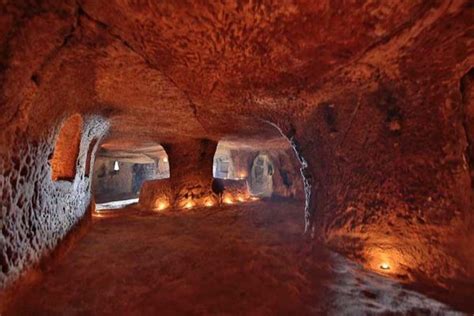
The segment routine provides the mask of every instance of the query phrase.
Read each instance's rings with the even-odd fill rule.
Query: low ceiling
[[[125,162],[145,164],[155,163],[157,161],[167,157],[167,155],[165,151],[161,145],[152,143],[143,144],[137,145],[134,141],[132,144],[124,143],[112,142],[102,144],[100,150],[96,153],[97,157],[109,158],[110,159],[119,160]]]
[[[308,118],[317,106],[344,93],[349,85],[355,91],[381,74],[380,69],[389,74],[400,60],[416,61],[425,50],[417,50],[413,47],[424,46],[422,30],[432,27],[442,18],[460,15],[468,3],[415,0],[387,1],[284,0],[280,1],[223,1],[69,0],[60,1],[46,0],[34,2],[10,0],[2,3],[0,19],[0,40],[6,49],[0,56],[2,66],[21,69],[16,72],[5,72],[5,82],[14,86],[5,86],[3,113],[0,124],[18,113],[19,104],[32,104],[29,126],[46,126],[46,121],[65,112],[98,113],[110,118],[111,130],[103,144],[110,147],[127,145],[130,150],[192,138],[224,139],[257,148],[280,142],[281,134],[269,122],[314,125]],[[464,36],[465,30],[461,28],[451,30],[450,36]],[[36,98],[34,102],[18,99],[30,95]],[[31,45],[21,38],[35,39]]]
[[[100,149],[97,154],[97,157],[101,157],[133,163],[148,164],[153,163],[166,157],[168,157],[164,148],[159,143],[144,143],[138,144],[134,141],[131,143],[123,142],[106,142],[102,144]],[[219,141],[216,153],[218,155],[223,153],[227,153],[231,150],[264,151],[287,150],[291,149],[290,145],[287,139],[282,137],[265,140],[248,140],[244,142],[240,139],[224,139]]]
[[[271,2],[259,1],[247,3],[232,1],[226,3],[202,1],[122,1],[80,0],[84,28],[89,24],[100,25],[98,33],[106,33],[112,40],[97,59],[96,84],[97,95],[103,104],[115,104],[116,114],[112,119],[112,130],[106,142],[137,141],[164,141],[179,137],[204,137],[218,140],[224,137],[239,138],[246,143],[279,138],[281,134],[261,119],[286,110],[284,104],[266,104],[264,110],[256,104],[260,101],[251,96],[261,90],[267,95],[280,95],[291,96],[314,87],[337,69],[365,53],[368,49],[397,32],[431,7],[426,1],[368,1],[364,3],[332,1],[285,1]]]

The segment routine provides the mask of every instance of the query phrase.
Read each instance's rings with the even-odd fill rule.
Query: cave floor
[[[54,261],[42,275],[40,280],[18,294],[8,308],[5,315],[237,315],[303,315],[430,314],[455,314],[449,307],[423,295],[404,288],[395,281],[366,271],[352,262],[305,239],[303,235],[303,204],[294,202],[265,202],[259,201],[238,205],[178,212],[153,213],[141,211],[134,207],[123,210],[115,216],[95,217],[86,234],[72,245],[65,255]]]

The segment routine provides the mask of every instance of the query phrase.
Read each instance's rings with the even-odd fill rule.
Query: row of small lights
[[[237,202],[245,202],[249,200],[254,201],[259,200],[259,198],[257,197],[252,197],[246,198],[246,197],[242,195],[238,195],[236,199],[234,200],[231,196],[227,195],[223,198],[223,203],[229,205],[233,204]],[[169,203],[162,201],[161,201],[155,209],[161,211],[166,209],[169,207]],[[196,204],[194,201],[190,200],[184,206],[185,209],[190,209],[196,206]],[[214,201],[208,200],[207,200],[204,205],[204,206],[209,207],[211,207],[215,205]]]
[[[247,198],[246,197],[242,195],[238,195],[236,199],[239,202],[244,202],[248,200],[250,200],[255,201],[259,199],[258,197],[254,197],[254,196]],[[230,205],[235,203],[234,199],[228,194],[223,198],[223,203],[226,204]],[[158,206],[156,209],[160,211],[167,209],[170,205],[166,202],[159,202]],[[191,200],[184,205],[185,210],[186,209],[190,209],[196,206],[196,203]],[[208,207],[212,207],[215,203],[211,200],[207,200],[204,205],[204,206]],[[246,174],[244,173],[240,173],[239,176],[239,180],[242,180],[246,178]],[[166,162],[169,160],[165,157],[162,161]]]

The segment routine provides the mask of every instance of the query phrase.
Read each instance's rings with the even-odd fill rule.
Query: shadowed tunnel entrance
[[[118,208],[133,204],[138,202],[139,194],[144,182],[159,179],[169,178],[169,167],[167,154],[161,146],[150,144],[151,145],[132,148],[111,147],[106,145],[100,148],[96,155],[93,173],[92,190],[97,210],[110,209]]]

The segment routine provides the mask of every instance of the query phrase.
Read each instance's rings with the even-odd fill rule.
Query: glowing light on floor
[[[185,205],[184,208],[189,209],[193,208],[194,207],[194,203],[192,201],[188,201]]]
[[[132,199],[122,200],[96,204],[96,210],[98,211],[108,209],[116,209],[123,208],[130,205],[137,203],[138,203],[139,199],[138,198],[134,198]]]
[[[381,263],[380,268],[380,269],[384,270],[388,270],[390,269],[390,265],[389,264],[384,262],[385,263]]]
[[[240,202],[244,202],[246,200],[245,197],[240,195],[240,196],[237,197],[237,200]]]
[[[92,216],[95,217],[100,217],[98,218],[103,217],[104,217],[104,215],[99,213],[99,212],[94,211],[93,213],[92,211]]]
[[[211,201],[206,201],[205,204],[206,207],[210,207],[214,206],[214,203]]]
[[[162,201],[160,202],[159,202],[157,207],[155,208],[160,211],[164,210],[169,207],[168,203]]]
[[[227,204],[232,204],[234,203],[232,199],[229,197],[225,197],[223,200],[224,203]]]

